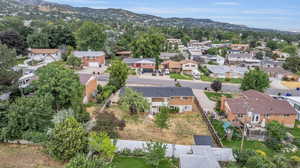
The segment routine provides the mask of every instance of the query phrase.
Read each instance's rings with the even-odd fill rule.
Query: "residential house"
[[[240,54],[245,53],[241,50],[228,50],[227,53],[230,54]]]
[[[28,57],[32,60],[46,63],[50,63],[52,62],[59,61],[61,58],[61,51],[58,49],[33,49],[29,48],[29,53]]]
[[[210,46],[211,45],[211,41],[203,41],[201,42],[197,40],[190,40],[188,44],[188,48],[200,48],[206,46]]]
[[[184,47],[182,44],[182,43],[181,39],[167,39],[168,45],[169,45],[171,49],[177,49],[182,50],[182,47]]]
[[[31,73],[29,74],[24,75],[20,78],[19,78],[18,82],[19,88],[25,88],[29,86],[32,82],[32,81],[37,79],[37,76],[33,73]]]
[[[231,44],[229,43],[222,43],[218,44],[211,44],[211,47],[214,48],[225,48],[230,47]]]
[[[95,97],[97,93],[97,80],[95,75],[87,74],[79,74],[80,82],[84,87],[84,96],[83,103],[87,103],[95,99]]]
[[[298,75],[293,74],[293,73],[286,70],[281,67],[266,67],[268,68],[263,68],[263,69],[271,78],[275,78],[280,80],[285,79],[291,80],[294,81],[298,81],[299,77]]]
[[[275,61],[271,59],[264,59],[266,60],[262,60],[261,63],[261,67],[264,68],[269,68],[282,67],[283,63],[284,62],[279,61]]]
[[[300,97],[292,96],[283,96],[282,98],[288,102],[289,102],[289,103],[293,108],[294,106],[294,108],[297,112],[297,118],[296,118],[299,122],[300,120]]]
[[[290,54],[283,52],[279,50],[275,50],[277,51],[273,51],[273,54],[279,56],[275,59],[278,61],[284,61],[291,56],[290,55]]]
[[[175,53],[164,52],[160,53],[160,59],[165,60],[170,60],[170,59],[179,55],[181,54],[179,53]]]
[[[220,65],[208,65],[205,67],[211,72],[210,77],[217,78],[243,78],[245,73],[248,72],[248,69],[243,67],[232,66]]]
[[[130,51],[118,51],[120,52],[116,52],[116,56],[119,57],[124,58],[128,58],[132,57],[132,52]]]
[[[199,63],[204,63],[206,64],[212,62],[216,63],[220,65],[224,65],[225,61],[225,58],[218,55],[211,55],[207,54],[209,55],[202,55],[193,57],[193,60]]]
[[[89,67],[93,67],[96,68],[101,67],[105,65],[105,58],[106,54],[102,51],[74,51],[73,54],[76,57],[81,59],[82,61],[83,66]]]
[[[198,63],[192,60],[184,60],[180,62],[180,63],[182,67],[182,71],[185,75],[186,74],[192,75],[192,72],[196,70],[197,72],[198,68]]]
[[[241,123],[256,127],[264,127],[267,122],[273,121],[277,121],[285,126],[293,128],[294,126],[297,115],[297,113],[293,107],[286,101],[280,100],[275,99],[270,96],[260,92],[252,90],[242,92],[238,98],[222,98],[221,103],[221,108],[226,114],[229,121],[235,125]]]
[[[247,67],[249,68],[256,67],[260,67],[261,63],[262,62],[254,57],[256,56],[252,53],[241,53],[237,54],[231,54],[227,55],[227,60],[230,65],[239,65],[243,67]]]
[[[139,70],[141,72],[153,72],[155,69],[155,59],[151,58],[126,58],[122,61],[127,64],[130,68]]]
[[[175,61],[166,61],[162,63],[162,64],[164,68],[165,69],[169,69],[170,72],[179,73],[181,72],[187,74],[192,75],[192,72],[196,70],[198,70],[198,63],[192,60],[184,60],[182,61],[177,62]]]
[[[159,112],[159,108],[165,106],[172,108],[178,108],[180,113],[186,112],[190,112],[194,110],[194,102],[195,100],[193,92],[191,88],[183,87],[130,87],[130,88],[140,93],[147,99],[150,104],[150,114],[154,114]],[[120,95],[124,94],[124,88],[122,88]]]
[[[237,50],[244,51],[244,52],[248,50],[249,50],[250,47],[249,44],[231,44],[230,47],[232,50]]]

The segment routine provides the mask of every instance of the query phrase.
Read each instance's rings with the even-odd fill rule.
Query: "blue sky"
[[[300,31],[300,0],[48,0],[48,1],[66,4],[79,7],[104,8],[120,8],[129,10],[134,12],[155,15],[165,17],[181,17],[204,18],[209,18],[216,21],[245,25],[252,27],[263,28],[268,28],[293,31]]]

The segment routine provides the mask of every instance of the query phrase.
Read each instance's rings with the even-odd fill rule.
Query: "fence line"
[[[197,107],[198,108],[200,113],[202,116],[202,117],[206,123],[211,134],[213,139],[218,147],[219,147],[223,148],[224,146],[216,131],[213,126],[209,118],[202,108],[197,98],[195,99],[195,103]]]

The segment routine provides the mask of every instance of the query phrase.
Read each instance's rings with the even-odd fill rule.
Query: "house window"
[[[269,118],[270,115],[269,114],[265,114],[264,116],[265,118]]]
[[[182,99],[187,100],[189,98],[187,97],[182,97]]]
[[[291,115],[287,114],[284,114],[284,117],[289,117]]]
[[[191,65],[191,67],[196,67],[196,65]]]
[[[189,65],[185,65],[185,67],[189,67]]]
[[[238,118],[243,118],[243,114],[238,114]]]
[[[300,111],[300,105],[296,104],[294,104],[294,108],[298,111]]]

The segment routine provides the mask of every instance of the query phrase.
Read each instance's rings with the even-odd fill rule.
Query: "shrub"
[[[115,93],[116,89],[116,87],[110,85],[106,85],[102,90],[101,93],[96,96],[97,103],[104,103],[104,101],[108,99],[112,94],[113,93]]]
[[[145,157],[147,164],[151,166],[156,168],[158,167],[160,162],[165,159],[166,149],[167,149],[167,145],[159,142],[148,142],[150,143],[146,143],[145,147],[144,145],[144,149],[146,152]]]
[[[26,131],[28,132],[24,132],[22,136],[22,139],[33,142],[34,143],[42,143],[46,142],[48,138],[46,134],[47,133],[38,132],[34,132]]]
[[[73,158],[71,160],[66,166],[66,168],[100,168],[105,167],[103,166],[108,164],[106,163],[102,160],[95,158],[89,158],[87,157],[83,154],[79,154],[77,155]]]
[[[92,132],[89,137],[89,148],[94,151],[95,151],[100,154],[100,156],[104,158],[106,160],[112,160],[115,154],[116,149],[117,149],[115,145],[112,142],[110,138],[107,134],[108,133],[103,132],[99,133]]]
[[[70,159],[76,155],[78,153],[85,152],[87,148],[87,134],[83,127],[81,123],[77,122],[75,118],[71,117],[60,123],[55,125],[55,127],[51,132],[49,136],[49,140],[46,146],[47,146],[47,151],[48,151],[50,155],[59,160],[61,160],[65,161]]]
[[[254,150],[246,149],[241,151],[239,150],[234,150],[234,156],[238,164],[239,163],[241,166],[242,168],[247,162],[249,158],[257,155],[257,154]]]
[[[116,138],[117,136],[117,128],[124,128],[125,125],[126,127],[126,123],[124,121],[122,122],[117,119],[114,114],[106,112],[102,113],[97,114],[96,119],[96,124],[94,128],[92,129],[95,131],[101,132],[105,132],[112,138]]]

